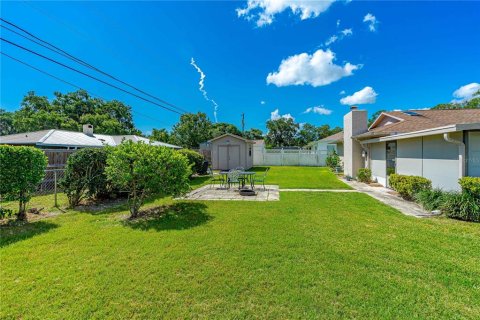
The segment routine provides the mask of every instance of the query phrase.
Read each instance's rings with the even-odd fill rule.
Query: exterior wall
[[[240,139],[230,136],[226,136],[219,139],[215,140],[211,142],[211,154],[212,168],[224,170],[234,168],[221,168],[220,163],[225,161],[221,161],[219,151],[219,146],[238,146],[240,155],[239,160],[239,166],[249,169],[253,166],[253,147],[251,153],[249,153],[249,148],[254,144],[248,143]]]
[[[382,185],[386,186],[386,181],[387,183],[386,176],[386,146],[385,142],[381,142],[370,145],[370,168],[372,172],[372,178]]]
[[[353,110],[345,115],[344,118],[344,171],[345,175],[355,177],[357,174],[359,169],[365,167],[365,162],[361,155],[363,149],[359,142],[353,139],[352,136],[358,135],[367,131],[367,112],[363,110]]]
[[[342,163],[343,165],[344,157],[344,144],[342,143],[338,143],[337,146],[337,152]]]
[[[443,139],[443,135],[434,135],[417,138],[397,140],[397,148],[396,173],[404,175],[411,175],[422,176],[431,180],[433,188],[440,188],[444,190],[459,190],[458,180],[459,178],[459,147],[452,143],[447,142]],[[372,175],[381,184],[386,185],[386,149],[385,142],[370,144],[370,167],[372,171]],[[458,132],[451,135],[456,140],[462,140],[462,133]]]

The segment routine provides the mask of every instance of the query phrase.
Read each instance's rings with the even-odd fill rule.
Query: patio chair
[[[245,168],[243,167],[236,167],[235,170],[241,171],[245,171]]]
[[[232,184],[233,185],[238,184],[238,185],[239,190],[242,184],[243,180],[243,179],[241,176],[241,171],[234,169],[233,169],[228,172],[227,177],[228,188],[230,188]]]
[[[264,190],[266,190],[265,183],[266,177],[269,170],[269,167],[268,167],[263,174],[257,177],[256,174],[253,178],[253,185],[254,187],[256,183],[258,183],[262,185]]]
[[[210,187],[214,186],[215,184],[219,184],[220,186],[220,188],[225,185],[225,180],[223,175],[215,175],[210,166],[207,170],[207,173],[210,177]]]

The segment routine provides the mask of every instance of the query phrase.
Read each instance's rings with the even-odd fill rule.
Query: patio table
[[[254,188],[253,183],[253,177],[256,173],[257,172],[247,171],[241,171],[240,170],[239,175],[243,177],[245,179],[242,179],[242,188],[246,187],[245,186],[245,181],[249,180],[248,181],[250,184],[251,189],[253,189]],[[228,181],[228,175],[229,171],[220,171],[219,174],[224,175],[225,175],[225,181]]]

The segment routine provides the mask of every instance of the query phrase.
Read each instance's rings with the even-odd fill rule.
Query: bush
[[[145,198],[152,195],[171,196],[181,195],[189,190],[189,183],[188,178],[191,173],[188,162],[186,157],[172,149],[164,147],[154,146],[142,143],[135,143],[131,141],[127,141],[109,151],[107,158],[107,162],[106,173],[109,180],[123,190],[128,191],[128,203],[131,215],[131,218],[135,218]]]
[[[334,169],[339,166],[340,166],[340,158],[336,152],[337,151],[333,151],[332,153],[328,155],[325,161],[326,161],[326,166],[331,167],[329,168]]]
[[[0,197],[9,200],[19,200],[19,209],[17,218],[20,220],[26,220],[26,205],[35,191],[38,185],[44,177],[46,167],[48,162],[47,158],[42,151],[33,147],[0,146]]]
[[[462,189],[462,192],[466,193],[476,198],[480,198],[480,177],[464,177],[460,179],[459,178],[459,183]]]
[[[435,188],[437,189],[424,189],[415,194],[415,201],[422,205],[422,207],[426,210],[431,211],[440,209],[442,205],[444,198],[444,193],[441,189]]]
[[[444,193],[444,198],[442,202],[441,209],[448,217],[465,221],[480,222],[480,199],[475,197],[468,193],[464,192],[461,193],[457,192]]]
[[[389,177],[389,185],[396,191],[401,195],[401,197],[407,200],[413,200],[415,195],[422,190],[431,189],[432,185],[430,180],[426,178],[417,176],[410,176],[395,174],[391,174]]]
[[[188,162],[191,167],[192,173],[193,174],[197,173],[201,173],[204,160],[204,157],[199,153],[195,151],[187,149],[182,149],[178,151],[178,152],[187,157]]]
[[[69,156],[66,166],[64,178],[59,182],[68,198],[70,207],[76,207],[83,199],[88,198],[92,199],[106,196],[111,191],[107,182],[105,171],[108,149],[104,148],[86,148],[80,150]]]
[[[370,183],[372,174],[370,169],[366,168],[360,168],[357,175],[357,180],[364,183]]]

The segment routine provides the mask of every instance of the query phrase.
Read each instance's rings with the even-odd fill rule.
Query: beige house
[[[226,170],[234,169],[238,167],[242,167],[249,170],[253,165],[253,147],[254,141],[249,140],[242,137],[231,134],[225,134],[210,140],[208,144],[211,151],[211,161],[213,169]]]
[[[433,186],[447,190],[459,190],[458,179],[465,176],[480,177],[480,109],[439,110],[420,110],[385,112],[380,115],[369,128],[367,124],[367,112],[353,107],[351,111],[344,116],[344,130],[343,137],[328,137],[323,139],[336,144],[338,151],[343,150],[343,162],[345,175],[355,177],[360,168],[366,167],[371,169],[373,178],[384,186],[388,186],[388,176],[392,173],[421,176],[428,178],[432,181]]]

